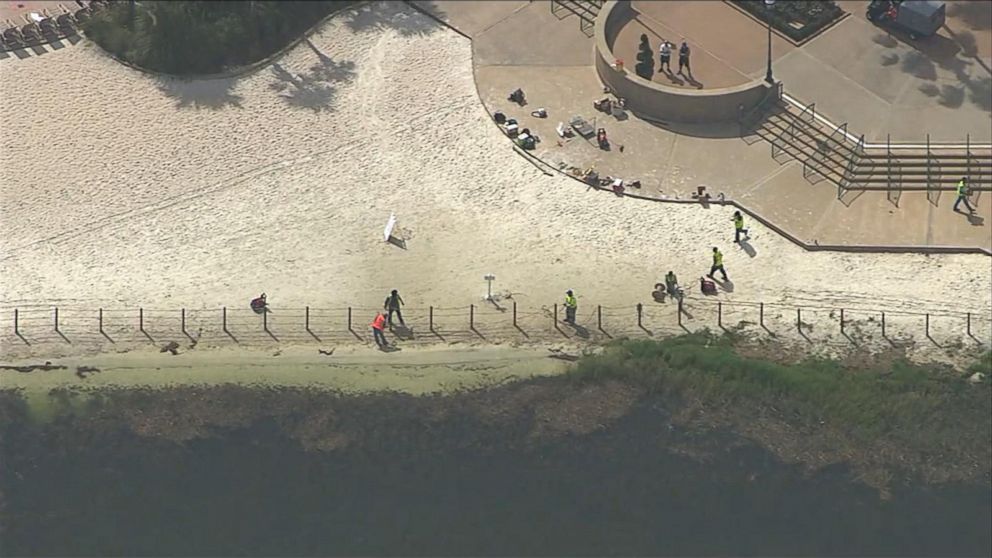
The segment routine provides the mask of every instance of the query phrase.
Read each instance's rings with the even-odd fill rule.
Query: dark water
[[[607,430],[587,436],[559,438],[536,447],[511,443],[481,449],[463,442],[471,437],[472,423],[443,424],[431,430],[406,429],[376,434],[374,443],[333,453],[306,452],[269,419],[219,437],[178,445],[109,428],[91,439],[60,438],[53,424],[42,434],[25,425],[6,435],[0,484],[6,499],[2,553],[6,555],[686,555],[988,555],[992,549],[990,489],[958,486],[936,490],[895,488],[891,501],[880,501],[877,492],[851,481],[842,467],[808,478],[752,445],[723,450],[703,463],[671,453],[665,441],[681,435],[670,430],[664,410],[646,403]],[[509,429],[507,439],[525,435]]]

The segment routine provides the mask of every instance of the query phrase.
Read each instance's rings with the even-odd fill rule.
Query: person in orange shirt
[[[378,312],[375,318],[371,324],[374,338],[377,345],[380,349],[385,349],[388,345],[383,331],[386,324],[386,317],[382,312]]]

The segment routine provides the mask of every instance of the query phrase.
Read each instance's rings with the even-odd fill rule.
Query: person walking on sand
[[[953,211],[958,212],[959,206],[963,201],[969,212],[973,214],[975,210],[970,204],[968,200],[969,191],[966,177],[962,177],[958,184],[956,189],[957,197],[956,201],[953,207]]]
[[[723,261],[723,255],[717,247],[713,247],[713,262],[708,277],[713,278],[716,271],[720,271],[725,282],[729,280],[724,268]]]
[[[688,75],[692,75],[690,64],[690,48],[684,38],[679,49],[679,69],[678,74],[683,74],[683,68],[688,71]]]
[[[388,345],[383,331],[386,323],[386,317],[382,312],[378,312],[375,318],[371,324],[374,339],[380,350],[385,349]]]
[[[669,41],[662,39],[659,49],[660,61],[659,73],[665,72],[667,73],[671,73],[670,61],[672,50],[672,45]]]
[[[566,315],[565,322],[575,325],[576,312],[577,308],[577,300],[572,290],[567,290],[564,303],[566,311]]]
[[[749,239],[749,234],[748,229],[744,228],[744,223],[743,216],[739,210],[734,212],[733,218],[735,229],[735,243],[740,243],[740,238],[741,234],[742,234]]]
[[[394,289],[389,296],[385,299],[384,308],[388,313],[388,323],[391,328],[393,325],[393,313],[395,312],[398,319],[401,325],[405,326],[400,309],[401,305],[405,304],[399,294],[397,290]]]

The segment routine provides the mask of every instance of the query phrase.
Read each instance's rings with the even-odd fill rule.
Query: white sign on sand
[[[384,230],[384,241],[388,242],[391,236],[396,224],[396,217],[394,213],[392,213],[388,220],[386,226]]]

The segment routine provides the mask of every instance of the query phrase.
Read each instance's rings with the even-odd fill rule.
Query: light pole
[[[771,40],[772,36],[771,31],[771,10],[774,5],[776,0],[763,0],[766,7],[766,15],[768,27],[767,26],[768,39],[767,62],[767,70],[765,80],[770,84],[774,84],[774,80],[772,70],[772,51]]]

